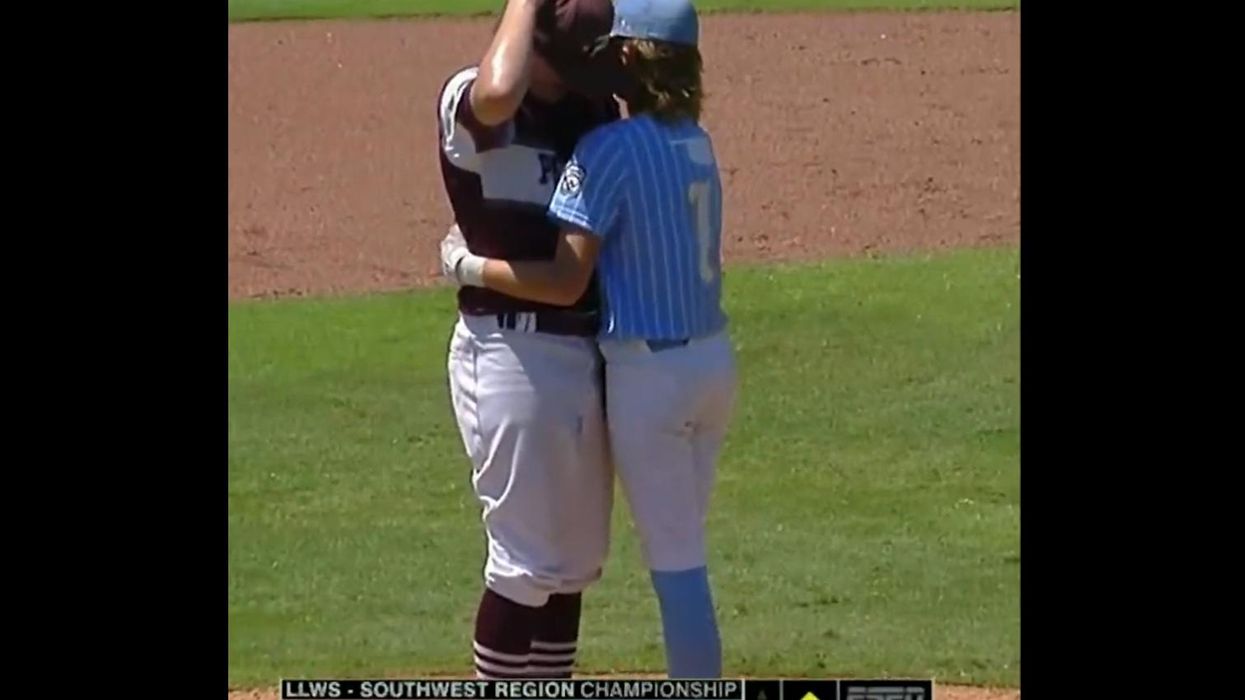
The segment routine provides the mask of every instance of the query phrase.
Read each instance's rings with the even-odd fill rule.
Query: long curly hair
[[[626,96],[629,111],[633,113],[647,112],[664,121],[677,121],[685,118],[699,122],[705,97],[702,81],[703,62],[698,47],[646,39],[622,38],[620,49],[624,68],[631,82],[631,88]]]

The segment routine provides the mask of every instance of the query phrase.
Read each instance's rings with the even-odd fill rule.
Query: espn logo
[[[933,700],[932,684],[926,683],[914,684],[910,682],[905,682],[898,684],[892,681],[884,684],[880,683],[861,683],[848,681],[843,685],[844,700]]]

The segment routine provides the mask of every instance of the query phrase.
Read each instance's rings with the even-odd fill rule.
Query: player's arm
[[[508,0],[500,23],[490,46],[480,63],[478,75],[470,90],[469,103],[475,118],[485,126],[496,126],[510,120],[518,109],[528,89],[529,83],[529,66],[533,45],[533,32],[536,23],[537,11],[543,0]]]
[[[559,306],[570,306],[580,299],[586,291],[592,277],[600,247],[600,240],[592,234],[576,229],[566,229],[560,235],[554,259],[550,261],[510,261],[490,259],[485,262],[482,272],[483,286],[511,296]]]
[[[457,227],[452,227],[442,246],[443,270],[447,276],[463,285],[484,287],[518,298],[559,306],[570,306],[580,299],[590,283],[600,248],[600,240],[593,234],[573,227],[567,228],[560,234],[554,258],[550,260],[530,261],[510,261],[477,256],[468,251]]]

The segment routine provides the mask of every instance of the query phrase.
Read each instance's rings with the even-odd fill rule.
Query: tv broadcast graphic
[[[793,700],[933,700],[933,685],[931,680],[802,680],[798,681],[741,679],[689,680],[611,678],[607,679],[543,680],[449,680],[443,679],[375,680],[284,680],[281,686],[281,698],[398,698],[406,700],[448,698],[548,700],[782,700],[789,691]]]
[[[598,700],[1018,700],[1020,691],[1020,7],[1014,0],[228,0],[228,693],[230,700],[341,698]]]

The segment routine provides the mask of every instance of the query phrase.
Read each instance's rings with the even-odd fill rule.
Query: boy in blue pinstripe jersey
[[[563,229],[552,261],[505,261],[473,255],[454,228],[441,246],[445,274],[462,285],[483,287],[521,298],[567,306],[581,296],[596,269],[601,285],[602,324],[597,341],[606,362],[607,416],[613,460],[629,502],[661,610],[669,672],[672,677],[720,677],[721,649],[706,567],[705,520],[718,456],[735,401],[738,378],[721,302],[722,187],[711,141],[699,124],[702,97],[698,18],[690,0],[616,0],[609,52],[616,52],[622,78],[617,91],[628,107],[629,119],[596,128],[580,141],[563,173],[547,212]]]

